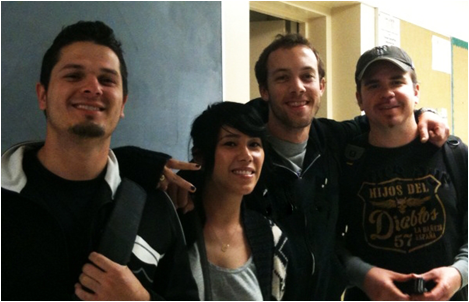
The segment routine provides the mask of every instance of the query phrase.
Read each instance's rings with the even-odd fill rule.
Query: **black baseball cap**
[[[385,45],[383,46],[378,46],[371,49],[362,54],[357,63],[356,67],[355,78],[355,82],[358,84],[361,80],[365,72],[370,65],[375,62],[381,60],[386,60],[391,62],[395,64],[399,67],[404,71],[409,71],[415,69],[413,62],[409,55],[403,50],[395,46]]]

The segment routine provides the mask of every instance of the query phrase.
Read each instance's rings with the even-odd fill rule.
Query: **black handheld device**
[[[411,295],[414,294],[422,294],[431,290],[435,285],[433,281],[429,281],[427,282],[422,278],[416,278],[405,282],[395,282],[396,287],[403,293]]]

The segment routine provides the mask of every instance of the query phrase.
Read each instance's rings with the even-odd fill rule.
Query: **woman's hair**
[[[253,107],[244,104],[232,102],[219,102],[210,105],[193,121],[191,132],[192,146],[192,155],[196,162],[202,164],[203,180],[207,179],[213,172],[215,157],[215,151],[218,141],[219,134],[222,128],[227,127],[233,128],[249,136],[260,138],[263,146],[265,145],[266,131],[265,125],[261,117]],[[197,187],[201,189],[200,183]]]

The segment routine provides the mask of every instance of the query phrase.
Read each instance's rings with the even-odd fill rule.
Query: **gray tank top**
[[[256,275],[256,268],[251,256],[243,266],[235,269],[230,269],[219,267],[209,262],[209,268],[212,291],[212,297],[214,301],[262,301],[263,299],[259,284]],[[205,295],[204,283],[200,261],[200,254],[197,245],[195,244],[189,249],[189,256],[193,275],[198,286],[200,299],[204,301]]]

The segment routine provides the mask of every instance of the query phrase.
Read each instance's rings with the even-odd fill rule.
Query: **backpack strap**
[[[351,180],[357,179],[357,174],[360,172],[365,160],[366,147],[368,139],[368,133],[365,133],[356,137],[345,146],[345,150],[341,153],[340,164],[341,171],[339,175],[340,183],[339,214],[336,230],[338,238],[342,238],[346,234],[349,216],[348,211],[350,204],[346,195],[347,193],[342,189],[342,185],[347,188],[343,183],[349,184]]]
[[[467,199],[467,187],[464,187],[464,184],[467,184],[467,168],[468,164],[467,151],[465,153],[463,149],[466,149],[458,137],[451,135],[446,142],[443,147],[444,155],[445,162],[456,190],[457,195],[459,200]]]
[[[203,232],[204,225],[201,218],[199,213],[197,211],[193,211],[195,221],[196,241],[197,246],[199,250],[200,260],[203,278],[204,286],[204,297],[205,301],[213,301],[212,287],[209,265]]]
[[[118,264],[125,265],[129,262],[132,252],[147,196],[143,188],[132,181],[123,177],[115,195],[115,204],[102,235],[96,251]],[[80,301],[80,299],[73,293],[72,298],[73,301]],[[90,289],[84,288],[85,291],[93,292]]]
[[[147,196],[146,192],[137,184],[125,178],[123,178],[117,190],[115,197],[115,204],[107,223],[98,246],[97,251],[109,258],[109,259],[122,265],[126,265],[129,261],[135,241],[140,222]]]
[[[462,237],[467,239],[468,215],[467,217],[468,198],[468,192],[467,188],[468,180],[468,154],[467,147],[458,137],[450,136],[443,147],[444,157],[445,163],[455,187],[458,204],[457,206],[462,216],[462,220],[463,234],[465,231],[465,236]],[[467,285],[458,290],[460,291],[462,300],[467,300],[468,296],[468,287]],[[466,243],[466,258],[467,256],[467,240]]]
[[[358,136],[353,139],[346,145],[345,150],[342,156],[341,163],[343,165],[350,166],[354,167],[361,163],[364,158],[365,149],[368,143],[368,133],[365,133]]]

